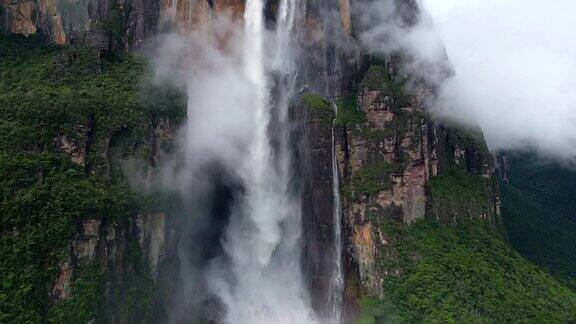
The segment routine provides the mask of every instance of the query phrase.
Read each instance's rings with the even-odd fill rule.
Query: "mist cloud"
[[[171,84],[178,88],[185,89],[187,97],[187,121],[178,134],[180,153],[175,162],[167,161],[161,165],[161,180],[167,186],[187,192],[191,183],[199,184],[206,166],[216,163],[227,170],[235,170],[238,162],[248,154],[247,148],[254,135],[253,101],[254,87],[247,79],[242,66],[242,43],[244,36],[227,17],[211,19],[210,25],[195,31],[162,34],[152,41],[147,48],[153,69],[149,82],[159,84]]]
[[[466,124],[481,127],[491,149],[531,148],[556,157],[576,157],[576,43],[573,35],[576,25],[573,15],[576,10],[576,2],[568,0],[557,0],[552,2],[512,0],[423,0],[421,4],[426,12],[420,24],[407,29],[391,17],[391,2],[381,1],[373,4],[368,8],[367,19],[376,16],[381,20],[364,31],[359,35],[363,45],[373,52],[386,53],[399,50],[409,51],[420,63],[441,63],[447,52],[455,73],[440,83],[438,100],[431,109],[439,115]],[[441,80],[435,75],[430,78],[435,81]]]
[[[268,72],[285,73],[292,71],[292,39],[289,33],[266,31],[261,23],[262,9],[253,3],[245,17],[246,24],[223,17],[213,17],[207,26],[198,26],[198,31],[184,31],[159,35],[151,46],[152,83],[175,84],[187,90],[187,121],[179,135],[180,161],[174,164],[164,163],[161,167],[164,182],[180,190],[185,200],[192,202],[183,222],[185,227],[195,233],[183,232],[182,244],[195,241],[200,244],[204,235],[198,230],[218,228],[210,243],[215,253],[207,259],[196,262],[197,256],[185,257],[181,269],[183,292],[191,302],[216,304],[215,310],[202,310],[202,316],[216,316],[218,322],[237,323],[306,323],[315,322],[300,265],[300,207],[298,196],[289,190],[290,158],[287,138],[279,142],[277,151],[272,149],[269,132],[288,129],[287,119],[288,97],[275,101],[270,91],[274,85]],[[212,194],[215,175],[222,177],[223,184],[218,192],[227,189],[232,198],[223,202],[225,194]],[[278,75],[280,92],[291,94],[293,84],[283,75]],[[175,305],[177,316],[186,316],[187,302]],[[275,128],[269,128],[273,116],[279,116]],[[211,175],[210,167],[217,167],[221,171]],[[270,58],[264,48],[275,49]],[[207,292],[200,292],[199,280]],[[218,206],[216,213],[209,206]]]
[[[443,39],[457,74],[443,86],[443,101],[449,103],[441,112],[468,122],[477,122],[484,131],[489,145],[493,148],[514,148],[530,146],[544,152],[563,157],[573,157],[576,153],[576,43],[573,36],[576,25],[573,15],[576,9],[576,2],[568,0],[558,0],[550,2],[513,0],[479,0],[457,1],[451,0],[439,1],[425,0],[425,7],[433,17]]]

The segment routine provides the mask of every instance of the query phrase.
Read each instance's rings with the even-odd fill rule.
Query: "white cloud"
[[[576,10],[576,2],[569,0],[539,1],[531,0],[423,0],[424,7],[432,17],[444,43],[456,72],[455,76],[443,84],[441,102],[438,112],[467,123],[481,125],[490,146],[494,148],[512,148],[530,146],[542,152],[564,157],[573,157],[576,153],[576,38],[574,34],[576,22],[572,15]]]

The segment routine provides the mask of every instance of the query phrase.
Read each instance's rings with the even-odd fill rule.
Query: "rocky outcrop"
[[[69,299],[72,291],[72,285],[74,268],[69,257],[67,259],[59,264],[59,271],[55,281],[50,291],[50,299],[52,303],[58,303],[65,300]]]
[[[494,178],[494,164],[481,132],[461,128],[432,117],[425,111],[425,103],[435,95],[435,85],[421,78],[420,74],[411,75],[407,66],[413,66],[410,56],[402,53],[393,53],[385,57],[371,58],[358,51],[339,52],[330,48],[331,42],[341,44],[343,39],[354,42],[355,33],[361,32],[364,27],[356,15],[349,22],[350,10],[354,15],[361,3],[339,1],[339,8],[342,24],[328,22],[319,14],[327,4],[308,4],[307,10],[308,41],[306,46],[313,57],[306,58],[306,77],[314,80],[306,83],[313,89],[331,98],[338,98],[338,112],[336,118],[336,151],[339,169],[344,221],[343,229],[345,269],[345,319],[352,320],[358,312],[357,303],[361,296],[381,297],[386,294],[382,284],[389,278],[402,276],[404,270],[400,262],[392,262],[400,257],[397,249],[399,236],[393,231],[397,226],[409,226],[420,219],[434,219],[443,226],[454,227],[473,221],[501,234],[500,201],[497,183]],[[396,2],[396,23],[403,28],[409,28],[418,22],[421,14],[415,1]],[[435,68],[442,75],[450,75],[451,69],[447,60]],[[416,254],[410,262],[418,262],[419,258]],[[444,188],[455,188],[451,192]]]
[[[3,0],[2,4],[3,8],[2,16],[4,21],[4,25],[10,32],[25,35],[31,35],[37,33],[37,27],[34,20],[37,8],[35,1],[19,1]]]
[[[404,91],[404,76],[397,74],[394,60],[385,60],[381,64],[372,64],[359,84],[357,93],[341,100],[338,109],[338,157],[344,201],[347,282],[346,293],[349,313],[354,313],[355,298],[362,295],[383,296],[382,284],[386,278],[400,276],[403,270],[397,263],[381,261],[397,258],[397,253],[388,224],[400,223],[409,224],[426,217],[434,218],[447,226],[456,226],[462,222],[473,221],[485,222],[498,230],[500,226],[498,193],[493,177],[494,168],[482,134],[440,123],[429,116],[424,109],[424,101],[429,92],[422,90],[409,94]],[[459,197],[446,197],[436,189],[445,181],[460,181],[452,179],[460,176],[479,184],[482,189],[473,194],[477,202],[458,202]]]
[[[96,267],[105,277],[105,306],[103,310],[105,317],[114,322],[114,318],[120,316],[114,313],[118,309],[115,300],[128,293],[126,283],[131,282],[136,277],[142,276],[142,280],[150,280],[155,283],[161,280],[166,280],[168,274],[172,274],[175,264],[178,264],[176,249],[177,233],[173,222],[166,213],[158,212],[147,214],[140,214],[136,219],[125,221],[117,221],[104,218],[88,218],[78,223],[78,230],[71,244],[68,257],[59,265],[59,272],[52,286],[50,295],[52,303],[56,304],[73,297],[72,288],[77,277],[81,270],[87,267]],[[163,294],[157,294],[154,298],[158,299],[163,303],[169,294],[169,290],[162,290]],[[169,283],[161,282],[166,287],[171,287]]]
[[[156,280],[160,263],[164,261],[165,256],[168,254],[166,250],[167,215],[161,212],[145,215],[140,214],[136,220],[136,222],[138,229],[138,239],[139,245],[151,270],[151,275],[154,281]]]
[[[500,178],[503,182],[508,183],[510,182],[510,164],[511,160],[510,155],[506,152],[498,152],[493,155],[493,156],[495,163],[496,169],[498,170]]]
[[[56,138],[56,144],[59,149],[64,152],[70,155],[71,161],[75,164],[84,167],[85,165],[85,156],[86,152],[84,142],[79,143],[74,140],[69,140],[65,135],[61,135]]]
[[[73,238],[66,253],[59,265],[59,270],[49,291],[49,297],[52,305],[56,306],[67,301],[73,301],[83,292],[75,290],[76,282],[94,282],[102,291],[103,303],[98,310],[97,319],[111,323],[139,322],[145,319],[162,318],[173,294],[178,274],[178,228],[173,217],[163,207],[153,203],[143,206],[131,200],[135,205],[125,207],[132,210],[118,213],[113,209],[110,214],[94,215],[84,215],[76,225]],[[86,173],[94,178],[116,183],[120,181],[119,174],[131,160],[141,168],[132,172],[141,172],[138,177],[148,189],[153,168],[162,160],[174,138],[174,124],[167,115],[155,111],[154,115],[150,116],[137,134],[124,124],[119,124],[118,129],[96,122],[95,113],[90,112],[84,122],[81,117],[65,134],[58,135],[53,141],[56,150],[69,155],[72,162],[82,167]],[[95,64],[74,66],[75,58],[79,55],[77,49],[72,48],[56,58],[56,73],[64,75],[71,73],[92,76],[100,73],[99,52],[90,50],[86,53]],[[124,303],[131,300],[138,305],[149,303],[147,314],[140,314],[137,307]]]
[[[341,15],[343,29],[346,36],[351,37],[352,35],[352,25],[351,21],[350,4],[349,0],[339,0],[340,12],[340,17]]]

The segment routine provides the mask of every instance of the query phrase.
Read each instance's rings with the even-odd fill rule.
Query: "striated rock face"
[[[102,50],[132,49],[139,46],[145,38],[157,32],[159,24],[162,21],[175,24],[181,30],[195,29],[201,26],[207,26],[214,16],[227,16],[234,20],[242,20],[244,11],[245,0],[87,0],[78,1],[57,0],[2,0],[0,14],[0,32],[27,35],[38,35],[48,42],[57,44],[76,43],[84,43]]]
[[[35,1],[21,1],[3,0],[2,5],[4,9],[4,13],[2,15],[4,21],[4,25],[10,32],[25,35],[34,35],[37,31],[37,27],[34,20],[37,8]]]
[[[159,265],[164,259],[167,253],[166,249],[167,223],[167,215],[161,212],[145,215],[139,215],[136,221],[138,229],[138,241],[141,249],[151,268],[151,276],[155,282]]]
[[[340,52],[329,45],[334,43],[341,44],[343,40],[354,42],[355,33],[361,31],[363,26],[350,17],[350,8],[361,4],[342,0],[335,5],[324,2],[307,3],[305,47],[310,56],[304,55],[304,78],[311,89],[337,101],[338,111],[336,119],[336,149],[343,205],[343,224],[345,284],[344,319],[352,321],[358,312],[357,303],[362,296],[384,297],[383,283],[387,279],[401,276],[404,270],[399,262],[386,262],[400,258],[397,248],[399,236],[394,231],[395,223],[406,227],[423,218],[435,219],[443,226],[453,227],[473,221],[502,234],[499,191],[494,176],[494,164],[481,132],[466,130],[433,118],[424,110],[425,102],[434,96],[435,87],[426,80],[410,78],[407,66],[414,66],[409,56],[398,53],[373,59],[358,51]],[[331,211],[328,202],[332,203],[333,199],[329,192],[331,175],[320,170],[329,166],[327,144],[317,146],[329,137],[329,128],[319,128],[307,109],[300,109],[301,119],[308,120],[302,127],[308,141],[303,152],[313,157],[312,173],[304,173],[303,225],[305,265],[320,275],[323,269],[313,267],[323,259],[314,253],[314,246],[323,246],[323,242],[317,239],[323,235],[322,228],[329,225]],[[420,15],[416,1],[396,2],[398,23],[406,29],[417,23]],[[322,12],[334,12],[336,8],[340,14],[341,22],[330,21]],[[322,284],[312,282],[312,293],[320,297]],[[436,68],[447,76],[451,70],[447,60],[446,65]],[[411,262],[418,262],[419,256],[413,254]]]
[[[73,258],[78,265],[85,265],[94,262],[96,258],[97,247],[100,240],[100,231],[102,222],[101,219],[86,219],[80,225],[80,229],[75,238],[72,244],[72,254]]]
[[[293,137],[295,148],[295,164],[298,168],[298,175],[301,180],[302,196],[302,240],[303,244],[302,263],[303,271],[308,281],[309,290],[312,294],[313,307],[323,318],[328,310],[328,297],[335,259],[334,240],[334,222],[333,213],[334,207],[332,165],[332,122],[334,118],[334,113],[329,103],[318,94],[304,94],[301,100],[290,112],[291,118],[294,122],[295,131]]]
[[[350,4],[349,0],[339,0],[340,12],[340,17],[341,15],[343,29],[346,35],[346,36],[351,37],[352,35],[352,28],[351,19],[350,8]]]
[[[68,257],[60,265],[59,273],[52,286],[50,295],[52,303],[59,303],[71,297],[73,282],[81,269],[92,266],[96,266],[102,269],[106,281],[105,296],[105,304],[109,306],[104,308],[105,317],[112,321],[117,315],[113,312],[116,306],[114,299],[118,297],[118,290],[122,296],[125,292],[125,282],[129,282],[137,275],[150,278],[154,282],[166,279],[171,276],[174,268],[178,263],[176,252],[176,233],[175,226],[165,213],[159,212],[148,214],[141,214],[136,219],[125,221],[116,221],[97,218],[89,218],[80,222],[77,233],[72,243]],[[141,251],[144,263],[139,265],[142,269],[135,269],[134,256],[137,251]],[[169,283],[162,282],[168,294]],[[162,300],[166,295],[155,296]],[[142,275],[141,270],[146,269]],[[137,246],[132,245],[137,242]]]
[[[245,5],[245,0],[214,0],[214,10],[217,15],[221,15],[226,14],[232,16],[230,17],[236,20],[239,20],[243,18]]]
[[[355,33],[362,31],[362,24],[355,25],[354,8],[362,3],[342,0],[336,3],[325,1],[307,2],[302,38],[304,51],[299,76],[308,89],[336,101],[338,108],[335,132],[343,211],[344,266],[346,282],[344,318],[351,321],[356,317],[358,299],[364,296],[381,297],[386,294],[382,285],[386,279],[402,276],[404,269],[396,262],[385,262],[400,258],[397,248],[399,239],[393,228],[397,224],[408,226],[423,218],[436,219],[442,226],[456,226],[470,222],[479,222],[497,231],[501,231],[498,189],[493,177],[494,165],[481,133],[462,129],[433,118],[424,110],[425,102],[434,96],[434,87],[425,80],[409,78],[407,66],[415,67],[409,56],[397,53],[375,59],[355,48]],[[317,302],[325,297],[327,258],[333,258],[330,252],[332,204],[329,143],[331,124],[322,120],[322,115],[304,100],[294,111],[293,119],[299,121],[300,149],[296,158],[303,165],[302,182],[303,262],[316,310],[323,309]],[[417,22],[420,16],[416,1],[401,1],[396,7],[399,25],[408,28]],[[440,66],[436,69],[447,75],[451,70],[446,60],[446,67]],[[446,188],[461,188],[461,193],[446,192]],[[341,50],[345,43],[352,44],[347,50]],[[411,262],[418,262],[420,256],[414,255]]]
[[[70,259],[69,258],[59,264],[59,272],[57,277],[51,289],[50,294],[50,300],[54,303],[58,303],[67,299],[71,297],[70,296],[72,291],[73,271],[74,269]]]
[[[140,44],[145,37],[155,32],[160,14],[160,0],[88,0],[78,1],[56,0],[32,0],[28,1],[12,0],[3,0],[0,18],[0,27],[3,32],[26,35],[37,35],[52,43],[60,44],[81,42],[100,47],[105,44],[110,46],[114,49],[129,49]]]
[[[499,231],[500,227],[498,191],[493,177],[494,167],[483,137],[479,134],[440,124],[426,114],[423,103],[427,91],[416,92],[424,95],[408,95],[403,91],[402,76],[392,74],[395,70],[393,61],[388,60],[381,64],[373,64],[365,73],[356,93],[341,102],[338,108],[341,115],[338,142],[338,158],[342,183],[346,226],[347,280],[346,295],[350,313],[354,313],[354,298],[361,295],[380,296],[386,292],[381,290],[384,278],[400,275],[404,269],[387,267],[381,260],[396,258],[395,244],[391,239],[386,225],[395,222],[408,224],[425,217],[435,218],[447,226],[455,226],[466,221],[482,221]],[[481,186],[481,195],[474,197],[479,201],[461,203],[437,194],[444,181],[452,181],[453,177],[470,177]]]
[[[509,154],[506,152],[498,152],[494,154],[493,153],[493,157],[495,162],[496,169],[497,169],[499,173],[500,179],[506,183],[510,183],[510,159],[511,161]]]

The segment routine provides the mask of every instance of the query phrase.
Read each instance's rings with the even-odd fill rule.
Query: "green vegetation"
[[[363,167],[351,176],[350,186],[347,186],[348,190],[347,196],[353,199],[357,198],[361,195],[372,195],[384,190],[390,189],[392,187],[393,183],[391,175],[395,173],[399,173],[403,171],[404,167],[401,163],[390,163],[385,161],[381,161]]]
[[[459,222],[465,222],[469,220],[476,219],[486,216],[495,217],[493,209],[493,205],[492,180],[487,178],[470,174],[460,169],[452,167],[448,172],[430,178],[426,186],[427,193],[431,200],[431,205],[434,215],[447,224],[453,224],[456,220]]]
[[[365,74],[360,84],[360,89],[376,90],[380,90],[385,96],[389,96],[391,100],[391,108],[394,112],[410,105],[411,96],[405,92],[405,81],[393,76],[391,76],[384,65],[375,64],[370,66],[368,70]]]
[[[22,142],[17,138],[12,141],[10,135],[0,134],[1,147],[10,147],[14,150],[30,149],[30,145],[34,144],[36,149],[49,149],[53,147],[55,138],[59,135],[65,135],[71,139],[78,139],[78,127],[87,127],[88,116],[94,116],[94,127],[97,131],[95,141],[96,145],[103,145],[102,141],[111,137],[113,133],[123,128],[128,130],[133,137],[144,137],[147,130],[141,126],[147,124],[148,120],[162,114],[177,120],[184,118],[185,110],[172,107],[170,111],[159,111],[141,102],[138,93],[150,93],[149,89],[140,88],[138,80],[144,71],[143,64],[130,56],[117,56],[102,60],[92,50],[83,48],[59,48],[51,46],[41,46],[19,38],[1,38],[0,44],[0,129],[7,129],[13,134],[20,134],[24,137]],[[181,105],[181,101],[175,93],[168,93],[162,96],[158,89],[154,89],[160,97]]]
[[[126,3],[120,4],[120,1],[116,0],[113,0],[109,2],[108,16],[102,22],[104,30],[106,31],[111,40],[115,43],[113,46],[122,47],[122,38],[124,35],[124,31],[126,30],[125,25],[129,18],[130,13],[134,10],[131,3]]]
[[[447,125],[447,129],[449,130],[450,137],[450,141],[453,145],[457,145],[466,149],[478,149],[483,156],[489,159],[490,157],[490,153],[486,144],[486,142],[482,132],[478,129],[464,128],[460,126],[451,125]]]
[[[504,224],[506,228],[510,242],[521,254],[537,264],[543,267],[573,288],[576,288],[576,189],[576,171],[553,161],[549,161],[530,153],[512,154],[509,172],[510,179],[509,183],[500,182],[500,187],[502,195],[502,212]]]
[[[49,304],[48,295],[58,271],[58,263],[65,258],[77,223],[86,217],[98,217],[110,220],[126,220],[154,204],[153,199],[144,199],[150,203],[144,206],[142,197],[135,196],[118,172],[108,179],[103,171],[110,162],[104,153],[111,139],[120,134],[127,138],[131,148],[140,148],[141,155],[134,156],[148,161],[150,154],[146,146],[150,130],[142,125],[153,125],[158,118],[168,118],[176,122],[184,117],[182,98],[175,92],[164,89],[144,89],[138,79],[144,73],[144,66],[139,60],[129,56],[111,56],[104,58],[92,50],[79,47],[40,46],[35,40],[21,37],[0,37],[0,271],[2,278],[0,285],[0,322],[41,322],[46,319],[56,322],[85,322],[95,314],[101,273],[95,269],[76,272],[73,286],[74,298],[56,306]],[[86,167],[73,164],[69,155],[61,152],[55,139],[65,135],[71,142],[87,144]],[[157,93],[165,105],[140,99],[139,93]]]
[[[76,277],[72,285],[72,297],[50,309],[48,316],[48,321],[54,323],[71,323],[87,322],[97,317],[98,305],[102,302],[104,290],[104,277],[98,265],[95,265],[84,268],[80,268]]]
[[[421,130],[420,127],[423,115],[422,111],[418,109],[410,109],[412,97],[405,90],[405,81],[390,75],[385,66],[380,64],[374,64],[366,71],[359,86],[360,91],[369,90],[376,90],[380,92],[381,96],[380,100],[383,102],[393,115],[391,120],[386,121],[384,125],[378,125],[382,129],[375,129],[368,127],[364,127],[359,130],[362,137],[371,140],[390,138],[411,131],[418,135]],[[357,123],[365,120],[364,115],[360,109],[356,107],[356,95],[349,99],[341,106],[350,107],[346,111],[362,113],[363,114],[357,117],[353,114],[353,121]]]
[[[454,167],[446,173],[430,178],[426,189],[431,201],[429,217],[410,225],[385,217],[370,217],[372,221],[394,247],[379,247],[388,249],[376,261],[379,270],[401,270],[399,275],[386,277],[383,285],[384,299],[366,297],[362,302],[363,313],[360,323],[383,323],[444,322],[448,323],[495,322],[565,323],[576,320],[576,293],[518,254],[505,242],[495,218],[490,221],[483,220],[480,215],[491,215],[492,193],[493,184],[490,179],[472,175]]]
[[[331,109],[330,104],[325,98],[321,96],[321,95],[313,93],[305,93],[305,94],[301,96],[304,101],[310,108],[319,110],[330,109]]]
[[[441,165],[442,173],[429,179],[426,185],[426,217],[409,225],[401,220],[402,206],[391,205],[383,208],[370,199],[365,199],[364,219],[372,225],[375,254],[374,271],[383,276],[382,291],[384,296],[362,296],[360,323],[505,323],[509,322],[550,323],[570,323],[576,321],[576,292],[518,253],[507,243],[500,220],[495,211],[497,188],[495,180],[467,172],[465,167],[449,162]],[[568,271],[576,269],[573,258],[576,244],[574,237],[574,206],[552,216],[543,212],[558,202],[551,197],[564,197],[566,204],[574,204],[576,177],[568,178],[563,186],[554,180],[556,187],[543,189],[541,183],[547,184],[546,173],[531,172],[523,168],[516,171],[526,173],[534,179],[530,185],[524,179],[510,185],[510,193],[515,200],[502,201],[507,228],[514,227],[517,233],[511,233],[510,239],[515,247],[523,244],[529,259]],[[380,90],[384,100],[394,117],[378,128],[363,127],[354,131],[370,144],[400,134],[404,136],[413,131],[417,139],[422,112],[405,109],[410,99],[403,90],[403,81],[392,78],[384,66],[376,64],[370,67],[359,86],[360,90]],[[344,196],[354,198],[360,195],[371,195],[392,185],[390,174],[396,172],[390,165],[371,165],[351,175],[349,184],[344,187]],[[482,134],[449,125],[442,134],[448,141],[447,145],[466,149],[473,156],[470,167],[480,172],[490,156]],[[454,160],[450,146],[440,153],[442,162]],[[559,222],[567,230],[561,230],[551,225],[560,216],[563,220]],[[530,193],[520,190],[521,186],[530,187]],[[511,216],[506,214],[506,208],[510,209]],[[544,256],[553,249],[557,252]]]
[[[389,81],[389,74],[384,65],[376,64],[370,66],[366,73],[365,73],[360,85],[361,88],[365,88],[369,90],[381,90],[385,85],[386,81]]]
[[[361,301],[361,317],[354,323],[359,324],[366,324],[389,323],[402,323],[407,322],[406,319],[398,315],[399,313],[395,306],[383,300],[377,298],[369,297],[364,297]]]
[[[358,107],[356,95],[351,95],[338,99],[337,103],[337,112],[336,116],[335,125],[342,126],[346,124],[351,125],[362,124],[365,120],[365,113]]]
[[[0,271],[3,279],[0,288],[0,322],[38,322],[48,308],[48,292],[58,271],[57,265],[59,260],[65,256],[65,252],[74,232],[74,223],[87,216],[108,217],[124,217],[136,211],[133,198],[127,187],[120,185],[107,185],[95,178],[87,178],[79,168],[70,162],[68,157],[50,153],[28,154],[9,154],[3,151],[0,155],[0,186],[1,190],[0,213]],[[75,311],[89,313],[88,309],[81,310],[74,307]],[[91,306],[84,302],[83,306]]]
[[[441,322],[448,323],[497,322],[565,323],[576,320],[576,293],[567,288],[513,251],[501,238],[478,226],[470,225],[453,228],[447,228],[431,220],[418,220],[413,226],[384,219],[380,227],[397,246],[398,258],[382,261],[394,263],[404,270],[399,277],[388,277],[384,284],[385,297],[382,301],[371,297],[363,300],[363,315],[361,323],[407,322]]]
[[[334,118],[334,114],[331,106],[329,102],[325,98],[318,94],[312,93],[304,93],[301,98],[304,103],[310,108],[314,115],[320,119],[323,125],[330,126],[333,124]]]

